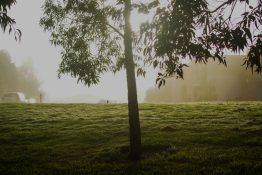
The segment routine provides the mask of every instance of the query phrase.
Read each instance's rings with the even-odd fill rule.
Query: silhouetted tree
[[[101,74],[108,71],[116,72],[122,68],[126,68],[128,91],[128,98],[130,133],[130,158],[137,159],[140,157],[141,149],[141,140],[135,76],[135,67],[138,75],[145,75],[145,72],[140,65],[153,65],[154,68],[159,67],[161,71],[157,80],[159,86],[165,83],[165,78],[172,76],[183,77],[183,67],[186,66],[181,60],[187,58],[191,59],[195,58],[197,62],[205,62],[210,58],[216,59],[225,64],[223,56],[223,50],[228,49],[235,51],[242,50],[247,47],[248,40],[254,45],[250,49],[250,53],[246,62],[248,67],[252,67],[257,66],[257,71],[261,71],[261,64],[256,62],[261,54],[261,44],[260,35],[252,35],[250,30],[254,26],[259,30],[261,23],[260,12],[261,4],[256,7],[247,6],[251,10],[245,13],[241,17],[241,21],[231,26],[233,22],[231,13],[226,18],[222,15],[226,7],[231,7],[232,13],[237,3],[244,3],[249,4],[248,0],[228,0],[219,5],[214,9],[210,9],[208,2],[212,3],[212,1],[200,0],[178,0],[164,1],[152,0],[144,1],[118,0],[114,1],[108,0],[57,0],[59,1],[46,0],[43,7],[44,15],[40,22],[45,30],[51,31],[51,43],[62,48],[62,61],[60,64],[59,75],[68,73],[80,81],[89,86],[98,83]],[[140,32],[136,33],[133,32],[130,25],[130,14],[132,10],[136,10],[141,13],[150,14],[154,14],[153,20],[141,25]]]
[[[14,25],[16,24],[15,19],[11,18],[8,14],[8,9],[10,9],[12,5],[14,5],[16,2],[16,0],[1,0],[0,3],[0,25],[2,29],[5,32],[7,28],[9,32],[9,34],[13,31],[14,31],[14,35],[16,40],[20,38],[22,34],[20,30],[15,28]]]

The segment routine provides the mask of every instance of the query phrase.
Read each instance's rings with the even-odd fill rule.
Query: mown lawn
[[[190,175],[197,174],[231,174],[235,175],[239,174],[262,175],[262,102],[243,102],[239,103],[232,102],[228,103],[198,103],[176,104],[140,104],[143,150],[144,154],[142,160],[138,162],[132,162],[127,159],[128,151],[128,127],[127,104],[106,105],[76,104],[0,104],[0,175],[24,174],[28,175],[32,174],[57,175],[77,174],[96,175],[124,174],[129,175],[166,175],[170,174],[174,175],[186,174]]]

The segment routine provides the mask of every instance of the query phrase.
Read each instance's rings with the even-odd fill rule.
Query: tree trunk
[[[141,155],[141,139],[140,128],[139,113],[138,108],[137,91],[136,86],[135,69],[133,57],[132,46],[132,31],[130,23],[131,4],[131,0],[126,0],[125,3],[125,9],[124,14],[125,22],[124,35],[125,57],[125,64],[127,77],[128,99],[129,122],[130,147],[129,158],[133,160],[137,160],[140,159]]]

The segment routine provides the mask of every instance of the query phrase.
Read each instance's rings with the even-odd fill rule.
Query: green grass
[[[115,174],[140,175],[195,174],[235,174],[261,175],[262,171],[262,102],[232,102],[228,103],[197,103],[175,104],[141,104],[140,109],[142,133],[143,155],[142,160],[138,162],[128,161],[128,127],[127,104],[107,105],[67,104],[0,104],[0,174],[6,175],[21,174],[65,175],[69,174],[106,175]]]

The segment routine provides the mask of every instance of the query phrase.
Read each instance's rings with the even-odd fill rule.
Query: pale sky
[[[22,33],[22,38],[21,42],[16,42],[13,35],[11,34],[0,32],[0,37],[2,42],[0,42],[0,48],[8,51],[16,65],[20,65],[24,61],[30,59],[33,63],[37,76],[42,83],[41,89],[47,94],[48,99],[66,98],[83,94],[89,94],[104,99],[109,99],[121,101],[121,102],[126,101],[127,97],[126,79],[126,75],[124,71],[122,71],[114,75],[110,73],[105,74],[101,79],[100,84],[89,88],[81,84],[77,84],[76,79],[72,78],[69,76],[63,75],[61,80],[57,78],[57,74],[58,66],[61,61],[60,56],[60,50],[51,45],[49,41],[50,37],[49,33],[43,31],[43,30],[39,25],[39,21],[42,15],[42,11],[41,7],[44,1],[42,0],[25,0],[21,1],[18,1],[16,5],[12,7],[10,15],[17,21],[17,28],[21,29]],[[147,72],[146,78],[137,78],[137,84],[139,101],[142,102],[145,95],[146,90],[151,87],[155,86],[156,71],[151,70]],[[140,23],[145,20],[144,16],[133,13],[131,20],[134,29],[137,29]],[[242,11],[243,7],[238,7],[236,11]],[[252,1],[255,5],[256,0]]]
[[[107,99],[126,101],[127,97],[126,79],[126,75],[123,70],[115,75],[108,73],[103,76],[98,86],[93,86],[89,88],[80,83],[78,85],[75,79],[69,76],[63,75],[61,79],[57,79],[57,74],[58,66],[61,60],[60,57],[60,50],[51,45],[49,41],[50,37],[49,33],[43,31],[43,30],[39,25],[39,21],[42,15],[41,7],[44,0],[24,0],[22,1],[18,1],[16,5],[12,7],[10,16],[14,18],[17,24],[16,27],[22,30],[22,37],[21,42],[16,42],[13,35],[11,34],[0,32],[0,37],[2,42],[0,42],[0,48],[8,51],[16,65],[20,65],[24,61],[29,59],[32,60],[37,76],[42,83],[41,89],[47,94],[47,99],[65,98],[82,94],[88,94],[96,96],[100,98]],[[141,77],[137,79],[138,92],[139,102],[143,101],[146,89],[155,85],[155,81],[156,75],[153,71],[149,71],[145,79]],[[133,24],[138,28],[138,23],[143,21],[143,17],[137,15],[132,17]]]

